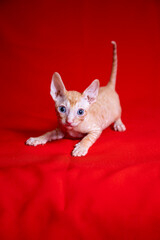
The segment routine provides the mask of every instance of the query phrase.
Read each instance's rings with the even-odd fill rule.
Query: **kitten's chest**
[[[67,130],[66,133],[69,137],[74,138],[80,138],[84,137],[84,134],[76,131],[72,129],[71,130]]]

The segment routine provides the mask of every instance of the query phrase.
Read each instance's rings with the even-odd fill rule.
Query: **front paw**
[[[76,143],[74,150],[72,152],[72,156],[76,157],[85,156],[87,154],[88,150],[88,149],[85,145],[80,142],[77,144]]]
[[[34,138],[33,137],[29,138],[26,142],[26,145],[36,146],[39,145],[43,145],[47,142],[45,138],[43,137],[36,137]]]

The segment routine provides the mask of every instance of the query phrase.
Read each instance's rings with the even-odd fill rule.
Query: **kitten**
[[[76,91],[67,91],[65,87],[59,74],[55,72],[53,75],[51,85],[51,89],[50,93],[55,103],[55,106],[58,118],[58,127],[54,130],[46,133],[40,137],[30,138],[26,141],[26,144],[36,146],[40,144],[44,144],[50,141],[65,138],[63,137],[83,138],[80,142],[76,144],[72,152],[72,156],[85,156],[90,148],[93,144],[99,137],[104,129],[113,123],[114,123],[113,127],[115,131],[125,131],[126,129],[125,125],[121,122],[121,108],[119,99],[118,95],[115,90],[116,79],[117,71],[117,50],[116,43],[112,40],[113,48],[113,62],[111,75],[110,80],[106,86],[99,88],[99,80],[94,80],[86,90],[82,94]]]

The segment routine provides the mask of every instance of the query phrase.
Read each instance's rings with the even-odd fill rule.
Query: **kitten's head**
[[[58,73],[54,73],[52,79],[51,86],[51,90],[50,92],[52,97],[55,102],[55,105],[59,120],[62,125],[69,129],[71,129],[74,127],[79,125],[85,118],[87,114],[87,112],[90,107],[96,100],[98,94],[99,86],[99,82],[98,80],[94,80],[91,84],[82,94],[76,91],[67,91],[59,74]]]

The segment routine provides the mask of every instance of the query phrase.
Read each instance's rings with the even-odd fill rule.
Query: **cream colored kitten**
[[[109,83],[105,86],[99,88],[99,80],[94,80],[91,84],[82,94],[76,91],[68,91],[66,90],[61,78],[58,73],[54,73],[52,78],[51,87],[51,96],[55,102],[55,106],[58,118],[58,128],[39,137],[29,138],[26,142],[26,144],[36,146],[40,144],[44,144],[50,141],[65,138],[63,137],[83,138],[78,144],[76,144],[72,152],[72,156],[82,156],[86,155],[89,149],[93,144],[97,140],[101,134],[103,130],[113,123],[114,123],[114,131],[125,131],[126,129],[125,125],[121,122],[121,108],[119,99],[118,95],[115,90],[116,77],[117,71],[117,56],[116,43],[112,41],[113,47],[113,62],[112,71]]]

